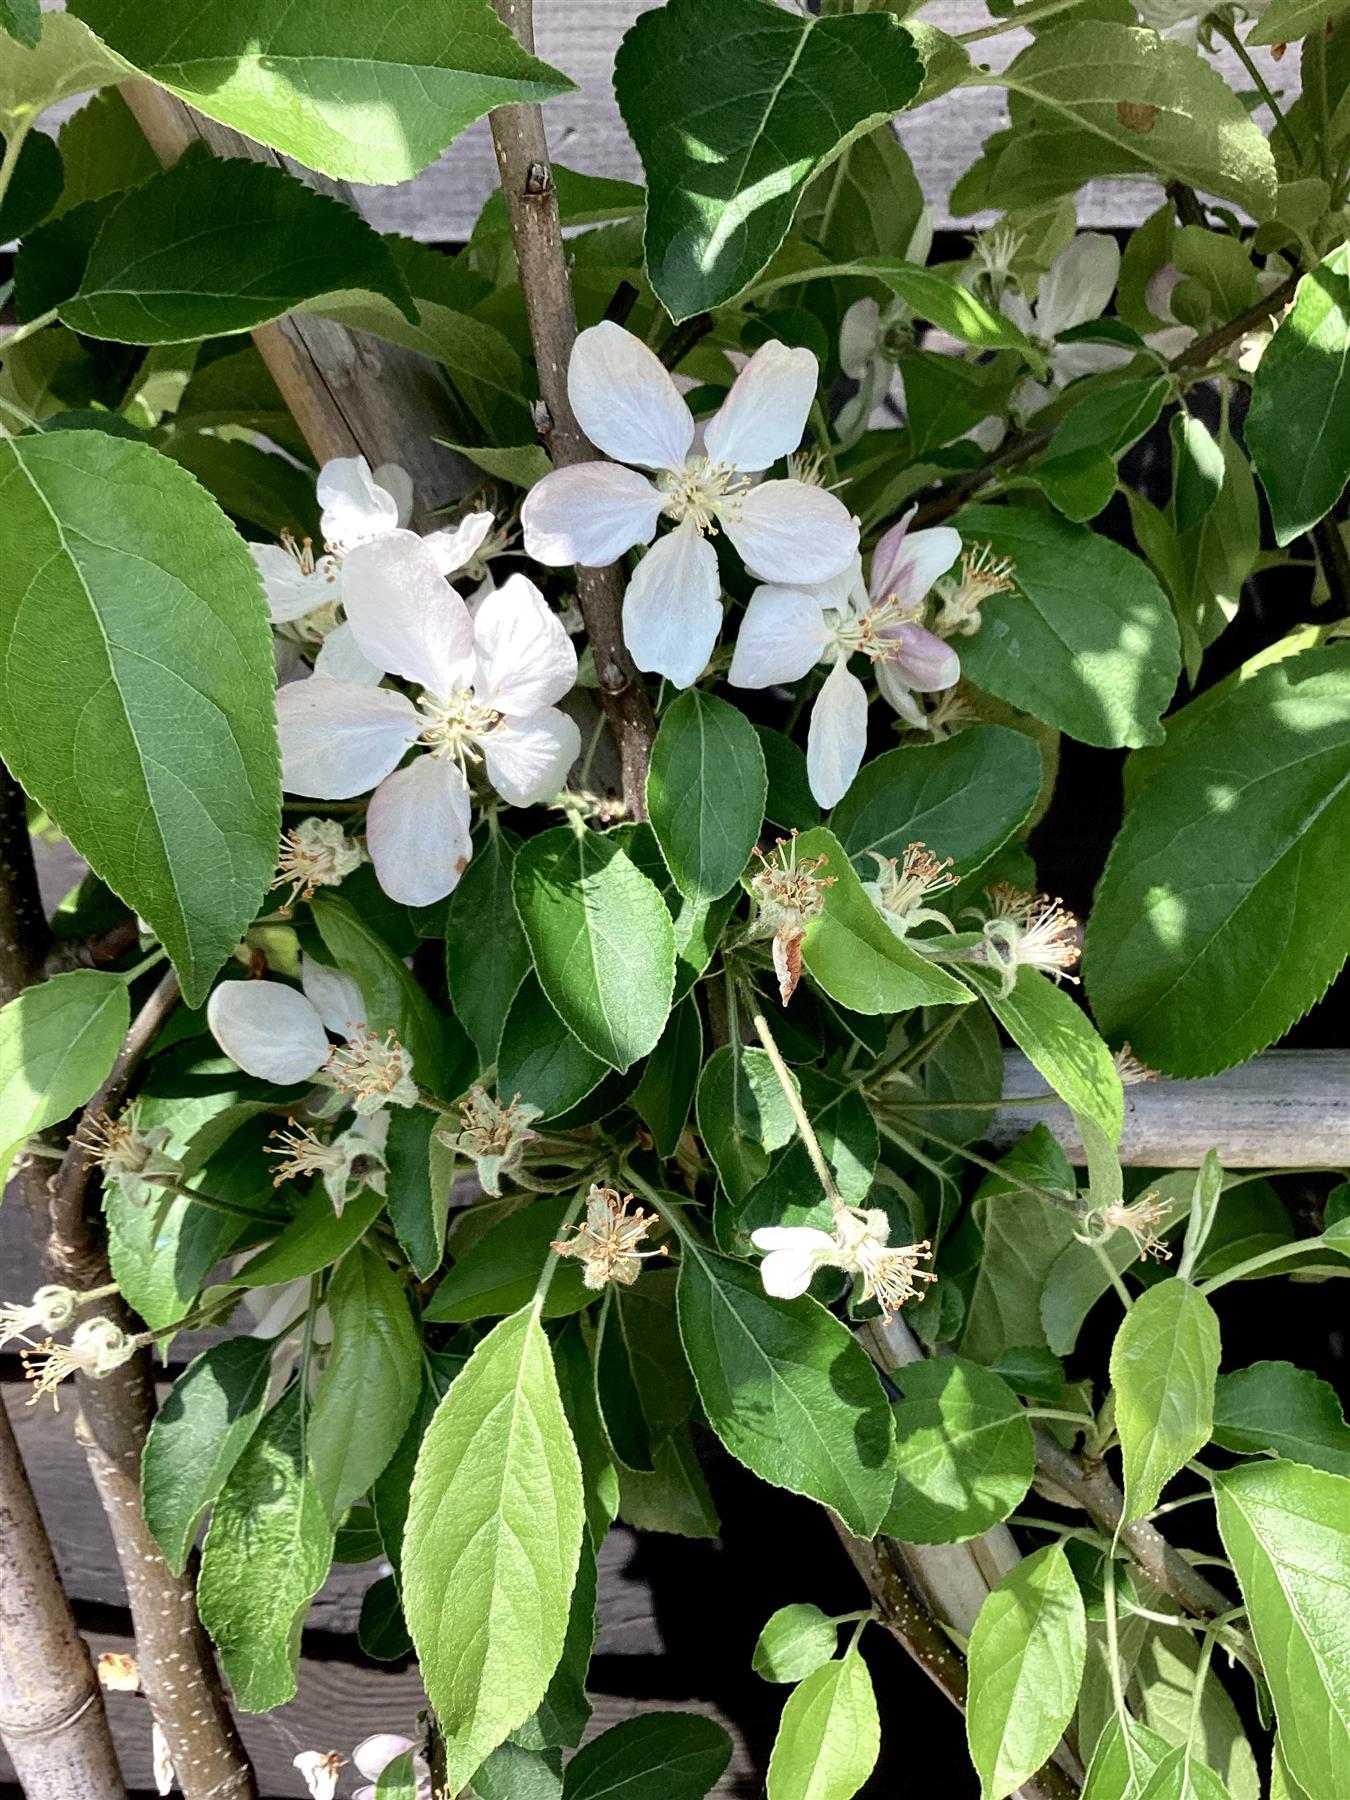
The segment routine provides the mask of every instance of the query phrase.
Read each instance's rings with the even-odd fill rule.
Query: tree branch
[[[1350,612],[1350,555],[1334,513],[1329,513],[1312,527],[1311,535],[1331,598],[1341,618]]]
[[[556,467],[563,468],[599,459],[578,425],[567,393],[567,369],[577,326],[541,109],[538,105],[510,105],[492,111],[490,122],[534,346],[546,419],[540,433]],[[594,656],[602,704],[619,748],[625,802],[631,816],[645,819],[645,779],[656,726],[643,682],[625,646],[622,630],[623,573],[616,564],[603,568],[577,568],[578,600]],[[493,0],[496,11],[526,49],[534,51],[532,0]]]
[[[38,977],[52,937],[39,891],[28,824],[26,794],[4,764],[0,761],[0,1003],[7,1002]]]

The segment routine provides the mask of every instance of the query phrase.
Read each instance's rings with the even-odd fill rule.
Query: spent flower
[[[932,629],[942,638],[974,635],[982,625],[981,607],[994,594],[1015,591],[1015,564],[1010,558],[994,556],[991,544],[970,547],[961,554],[961,576],[946,579],[939,583],[936,592],[942,608]]]
[[[101,1379],[130,1359],[145,1340],[127,1334],[112,1319],[99,1315],[84,1321],[75,1328],[68,1345],[60,1345],[49,1338],[21,1356],[25,1371],[36,1387],[29,1404],[35,1404],[44,1394],[54,1394],[60,1384],[77,1372]]]
[[[53,1284],[40,1287],[27,1305],[8,1302],[0,1305],[0,1349],[13,1340],[29,1341],[31,1333],[40,1331],[46,1338],[70,1325],[86,1296],[67,1287]]]
[[[384,1109],[362,1116],[359,1109],[356,1125],[325,1141],[311,1126],[271,1132],[266,1153],[278,1159],[274,1176],[274,1187],[292,1179],[317,1175],[322,1179],[336,1216],[340,1217],[348,1200],[366,1187],[383,1194],[387,1165],[384,1145],[389,1115]]]
[[[1018,890],[1009,883],[1000,883],[988,892],[989,912],[982,926],[985,960],[1000,973],[1005,991],[1011,991],[1020,968],[1029,967],[1058,981],[1078,982],[1070,972],[1081,956],[1081,927],[1077,918],[1057,899]]]
[[[310,816],[282,834],[276,875],[268,891],[289,887],[290,891],[279,909],[288,916],[297,900],[309,901],[320,887],[336,887],[366,859],[360,839],[349,837],[338,821]]]
[[[337,1752],[309,1750],[298,1753],[293,1759],[293,1765],[303,1778],[312,1800],[334,1800],[339,1772],[345,1761]]]
[[[798,857],[795,827],[787,839],[777,839],[772,856],[754,848],[761,865],[749,884],[760,908],[751,937],[772,936],[772,963],[779,983],[780,1001],[786,1007],[799,982],[801,973],[801,945],[807,924],[824,910],[826,890],[835,884],[837,877],[819,873],[828,863],[828,856]]]
[[[569,1228],[573,1235],[550,1245],[559,1256],[579,1258],[583,1266],[583,1285],[590,1290],[601,1290],[612,1282],[631,1286],[637,1279],[643,1258],[668,1254],[665,1246],[643,1251],[637,1247],[660,1222],[658,1215],[645,1213],[641,1206],[629,1213],[634,1197],[593,1184],[587,1196],[585,1217]]]
[[[167,1153],[166,1146],[173,1135],[168,1127],[141,1128],[141,1102],[131,1102],[115,1117],[102,1109],[81,1124],[79,1136],[91,1159],[103,1169],[105,1176],[116,1181],[125,1198],[133,1205],[144,1205],[152,1198],[160,1178],[172,1178],[182,1174],[181,1161]]]
[[[540,1108],[522,1101],[519,1092],[505,1105],[489,1094],[481,1084],[474,1084],[460,1107],[460,1128],[458,1132],[438,1131],[437,1140],[475,1162],[479,1181],[485,1192],[495,1197],[500,1195],[500,1176],[519,1165],[525,1146],[537,1136],[529,1127],[540,1115]]]
[[[866,853],[879,864],[877,878],[862,885],[895,935],[902,938],[920,923],[935,922],[952,932],[956,929],[947,915],[924,903],[929,896],[949,890],[959,885],[959,877],[951,873],[952,858],[940,859],[918,841],[905,847],[902,861],[873,850]]]

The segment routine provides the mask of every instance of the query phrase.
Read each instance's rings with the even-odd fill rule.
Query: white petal
[[[382,890],[392,899],[410,906],[430,905],[448,895],[457,884],[472,854],[469,798],[463,776],[456,764],[429,756],[419,756],[412,764],[388,777],[375,791],[367,813],[366,842]]]
[[[308,1080],[327,1060],[331,1048],[317,1009],[303,994],[277,981],[223,981],[214,988],[207,1003],[207,1019],[210,1030],[223,1051],[248,1074],[286,1086]]]
[[[842,798],[853,782],[865,752],[867,731],[867,699],[864,687],[841,658],[830,671],[814,703],[808,733],[807,756],[808,780],[813,796],[822,807],[830,808]]]
[[[1120,270],[1120,251],[1113,237],[1087,231],[1076,236],[1056,258],[1041,282],[1036,303],[1037,331],[1045,339],[1053,338],[1072,327],[1100,317],[1112,296]]]
[[[874,552],[868,590],[875,602],[893,597],[906,606],[913,606],[927,594],[938,577],[952,567],[961,554],[962,541],[958,532],[950,527],[937,527],[909,534],[908,526],[916,508],[911,508],[897,524],[881,536]]]
[[[715,552],[690,521],[683,521],[672,533],[657,542],[643,558],[629,584],[623,604],[624,640],[639,670],[662,674],[682,689],[693,684],[704,669],[716,643],[722,617],[720,577]]]
[[[366,685],[377,685],[382,678],[383,671],[370,662],[357,645],[350,624],[344,621],[324,638],[314,661],[314,674],[326,679],[346,681]]]
[[[559,617],[551,611],[536,585],[518,573],[483,599],[474,616],[475,644],[479,678],[473,683],[476,697],[495,711],[514,717],[527,717],[556,702],[576,684],[577,653]]]
[[[1079,377],[1122,367],[1131,361],[1136,352],[1125,346],[1087,341],[1058,344],[1051,350],[1048,361],[1051,378],[1056,386],[1065,386]]]
[[[399,1756],[414,1748],[412,1741],[398,1735],[381,1733],[367,1738],[353,1750],[353,1761],[360,1774],[367,1780],[376,1782],[387,1766]]]
[[[889,699],[889,684],[892,680],[907,689],[923,692],[937,692],[952,687],[960,677],[961,668],[959,654],[951,644],[913,621],[884,629],[883,635],[895,648],[892,655],[874,664],[880,686]]]
[[[924,730],[929,728],[927,715],[911,690],[905,685],[902,677],[884,664],[877,664],[878,690],[900,717],[913,729]]]
[[[1000,298],[999,309],[1027,338],[1034,338],[1037,334],[1036,319],[1031,307],[1022,294],[1010,288],[1006,288]]]
[[[858,549],[858,526],[838,497],[826,491],[794,480],[772,480],[761,483],[746,493],[736,509],[737,516],[719,515],[723,527],[751,573],[769,582],[798,584],[824,581],[846,569]]]
[[[397,526],[406,527],[411,520],[414,508],[414,487],[411,475],[396,463],[383,463],[374,470],[374,483],[393,499],[397,508]]]
[[[664,500],[648,478],[614,464],[594,462],[557,470],[540,479],[530,490],[523,502],[521,516],[525,554],[546,566],[580,565],[603,568],[636,545],[652,540]]]
[[[323,465],[316,484],[317,498],[322,509],[321,528],[325,543],[336,552],[344,553],[356,545],[396,528],[400,522],[398,500],[374,480],[365,457],[332,459]]]
[[[449,578],[470,564],[493,528],[494,516],[490,511],[478,509],[468,513],[453,527],[445,528],[429,534],[423,540],[432,552],[442,573]]]
[[[799,1297],[806,1292],[816,1271],[827,1259],[825,1254],[806,1249],[784,1248],[772,1251],[764,1257],[759,1268],[762,1283],[766,1292],[776,1297],[790,1299]],[[835,1247],[830,1240],[831,1252]]]
[[[609,320],[579,333],[569,362],[568,393],[579,424],[595,447],[618,462],[671,470],[682,468],[693,440],[694,422],[688,407],[661,361],[640,339]]]
[[[319,1015],[326,1030],[338,1036],[348,1037],[353,1027],[365,1021],[366,1007],[357,983],[351,976],[302,953],[300,960],[300,975],[303,992]]]
[[[723,405],[705,429],[704,441],[707,458],[742,470],[760,471],[798,447],[816,390],[819,368],[815,355],[806,348],[790,348],[773,339],[758,348],[734,382]]]
[[[408,746],[420,736],[420,718],[408,698],[390,690],[316,676],[281,687],[275,697],[284,789],[300,796],[327,799],[350,798],[367,792],[395,768]]]
[[[793,1249],[832,1255],[838,1246],[832,1235],[818,1228],[809,1226],[759,1227],[751,1233],[751,1242],[758,1248],[768,1251]]]
[[[760,586],[755,589],[745,611],[727,679],[730,684],[746,688],[761,688],[802,678],[820,658],[828,641],[821,605],[807,590],[784,586]]]
[[[293,1765],[303,1776],[312,1800],[334,1800],[337,1784],[339,1761],[335,1754],[315,1751],[308,1751],[297,1754],[293,1759]]]
[[[853,380],[862,380],[880,351],[880,308],[875,299],[866,296],[849,306],[842,319],[839,338],[840,367]]]
[[[343,602],[358,647],[371,662],[444,698],[463,681],[465,664],[473,649],[473,620],[462,600],[441,574],[432,551],[414,534],[399,530],[355,549],[343,562]]]
[[[527,718],[511,718],[479,740],[490,782],[509,804],[525,806],[554,798],[564,786],[568,772],[581,752],[580,733],[574,719],[550,706]]]
[[[932,249],[935,230],[934,210],[926,204],[922,207],[904,254],[905,260],[913,263],[926,264]]]
[[[312,573],[303,571],[295,557],[278,545],[250,544],[249,548],[263,581],[270,617],[274,624],[290,622],[340,597],[338,566],[332,557],[321,557]]]

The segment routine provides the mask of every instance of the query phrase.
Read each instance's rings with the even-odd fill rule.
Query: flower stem
[[[0,341],[0,356],[7,352],[56,321],[57,317],[57,308],[52,308],[27,322],[18,326]]]
[[[775,1041],[762,1011],[754,1004],[751,1016],[753,1027],[769,1059],[826,1197],[834,1209],[843,1210],[845,1206],[804,1106],[798,1089]]]

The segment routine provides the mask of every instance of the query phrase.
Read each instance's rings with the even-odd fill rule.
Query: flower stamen
[[[550,1245],[559,1256],[579,1258],[583,1265],[583,1285],[590,1290],[600,1290],[612,1282],[630,1286],[636,1281],[642,1259],[669,1254],[666,1245],[643,1251],[636,1247],[661,1220],[639,1207],[631,1214],[627,1211],[635,1196],[619,1194],[616,1190],[593,1185],[588,1192],[585,1219],[567,1228],[575,1235]]]
[[[284,916],[289,916],[297,900],[308,901],[319,887],[336,887],[364,861],[364,852],[358,840],[348,838],[338,822],[314,817],[302,821],[282,835],[276,875],[268,891],[288,886],[291,890],[279,909]]]

